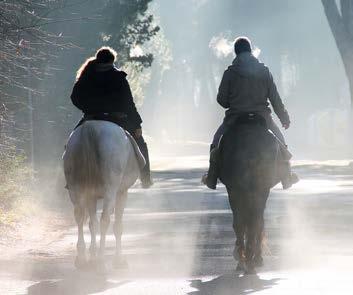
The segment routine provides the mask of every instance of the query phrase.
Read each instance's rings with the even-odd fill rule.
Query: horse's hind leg
[[[236,216],[236,241],[234,250],[233,255],[236,260],[238,260],[238,264],[236,269],[237,271],[241,271],[245,270],[245,243],[244,239],[245,235],[245,228],[240,215],[240,211]]]
[[[115,198],[115,194],[110,193],[105,195],[105,197],[103,201],[103,209],[100,222],[100,241],[99,258],[102,263],[104,260],[105,251],[106,235],[110,222],[110,215],[112,214],[114,207],[113,208]]]
[[[256,226],[257,221],[255,216],[253,214],[250,215],[249,218],[247,226],[246,243],[246,248],[245,252],[246,260],[246,273],[249,274],[254,274],[256,273],[255,268],[255,263],[254,258],[255,254],[256,236],[256,230],[257,224]]]
[[[263,266],[262,247],[265,234],[264,233],[264,213],[269,193],[269,190],[265,190],[263,194],[262,203],[262,205],[260,209],[258,222],[257,225],[258,226],[256,234],[255,256],[254,258],[255,266],[259,267]]]
[[[239,209],[239,204],[237,204],[236,200],[236,195],[231,190],[227,189],[228,193],[230,206],[232,210],[233,216],[233,228],[236,236],[236,240],[233,252],[233,256],[236,261],[238,261],[238,264],[236,270],[239,271],[243,271],[245,267],[245,255],[244,251],[245,247],[244,238],[244,228],[241,210],[236,210]]]
[[[75,266],[78,268],[82,268],[86,266],[85,245],[83,229],[83,225],[85,220],[85,207],[80,204],[76,204],[74,208],[74,212],[75,218],[78,228],[78,232],[77,251],[77,256],[75,260]]]
[[[116,244],[116,253],[114,259],[113,264],[115,268],[126,268],[127,264],[126,260],[122,257],[121,243],[121,239],[123,230],[123,226],[122,222],[123,214],[127,199],[127,191],[125,191],[125,192],[117,194],[115,209],[114,236],[115,234]]]
[[[254,263],[256,267],[260,267],[263,266],[262,247],[262,245],[264,237],[264,222],[263,213],[262,216],[261,215],[257,225],[258,226],[256,234],[256,239],[254,253]]]
[[[248,212],[249,212],[247,222],[247,230],[246,253],[246,257],[247,273],[252,274],[256,273],[255,268],[258,264],[262,263],[261,258],[261,248],[263,229],[264,219],[263,221],[264,205],[263,200],[261,197],[261,193],[257,193],[253,199],[251,200],[255,200],[249,205]],[[260,255],[257,257],[255,256]]]
[[[88,205],[88,210],[90,219],[89,223],[89,227],[91,235],[90,253],[90,257],[91,261],[95,261],[96,257],[96,238],[98,223],[96,211],[97,209],[97,200],[93,197],[89,200]]]

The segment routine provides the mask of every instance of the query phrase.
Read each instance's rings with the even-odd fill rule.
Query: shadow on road
[[[223,275],[216,278],[210,281],[203,282],[200,280],[195,280],[191,281],[191,287],[198,289],[198,291],[194,291],[187,294],[192,295],[211,295],[215,294],[220,295],[236,295],[249,294],[271,288],[281,279],[277,279],[265,280],[261,279],[256,275],[246,276],[242,276],[238,274],[232,274],[230,275]]]
[[[104,276],[96,275],[92,273],[87,273],[73,272],[67,275],[67,278],[62,279],[58,280],[44,280],[28,287],[27,292],[28,295],[41,295],[45,294],[56,295],[80,295],[93,294],[103,292],[109,289],[115,288],[128,283],[128,281],[116,282],[108,282]]]

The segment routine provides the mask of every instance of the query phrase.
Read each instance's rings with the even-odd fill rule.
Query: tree
[[[26,1],[28,0],[8,1],[5,0],[0,2],[0,103],[8,99],[13,103],[12,97],[20,90],[25,90],[29,88],[28,81],[28,66],[32,65],[32,72],[31,76],[39,78],[42,73],[43,65],[49,57],[53,53],[53,49],[60,46],[59,40],[61,36],[56,36],[43,29],[43,25],[47,24],[49,20],[48,15],[51,11],[57,9],[61,4],[60,0],[49,1],[43,0]]]
[[[62,152],[62,147],[69,133],[78,121],[79,111],[71,105],[70,96],[75,78],[75,73],[84,60],[95,53],[98,48],[104,45],[113,47],[118,53],[118,67],[126,71],[133,90],[134,98],[142,96],[141,85],[143,81],[141,71],[152,64],[153,57],[148,50],[131,54],[133,50],[152,38],[158,33],[159,27],[155,24],[152,14],[148,9],[149,3],[153,0],[104,0],[100,1],[92,0],[60,0],[66,5],[50,14],[50,23],[46,28],[55,35],[60,35],[67,42],[74,45],[67,50],[61,50],[51,64],[51,68],[55,67],[57,70],[50,70],[51,75],[46,77],[38,87],[45,95],[41,96],[34,96],[35,162],[37,168],[50,166],[51,161],[58,161]],[[56,23],[65,19],[73,21]]]
[[[351,106],[353,109],[353,0],[340,0],[340,10],[335,0],[321,0],[332,32],[335,40],[342,59],[346,74],[349,83],[351,102]]]
[[[43,27],[51,21],[48,15],[53,11],[64,5],[61,0],[55,0],[51,1],[43,0],[37,0],[29,1],[25,0],[11,1],[5,0],[0,2],[0,105],[2,106],[1,123],[1,150],[4,151],[9,146],[13,146],[16,141],[22,144],[17,144],[17,148],[26,148],[26,143],[28,139],[32,150],[30,154],[32,160],[33,152],[33,111],[32,96],[39,93],[41,90],[35,87],[40,80],[44,78],[45,74],[45,68],[56,49],[66,47],[60,40],[60,36],[54,35]]]

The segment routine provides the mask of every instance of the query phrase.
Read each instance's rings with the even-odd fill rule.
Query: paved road
[[[235,238],[231,227],[232,217],[223,186],[215,192],[207,190],[198,183],[203,169],[183,169],[156,173],[156,185],[148,191],[136,188],[131,191],[124,221],[123,249],[129,265],[127,270],[119,271],[113,270],[110,263],[114,248],[114,239],[111,231],[108,240],[107,263],[109,272],[104,276],[91,271],[79,272],[73,268],[76,233],[75,227],[70,225],[52,229],[50,240],[38,241],[15,257],[3,258],[0,262],[0,294],[142,294],[189,294],[194,295],[215,294],[219,295],[232,294],[353,294],[353,249],[351,224],[353,220],[353,170],[345,165],[319,164],[302,165],[295,167],[303,179],[293,190],[285,191],[276,188],[271,194],[266,211],[267,244],[265,251],[265,265],[256,276],[243,276],[235,272],[235,264],[231,255]]]

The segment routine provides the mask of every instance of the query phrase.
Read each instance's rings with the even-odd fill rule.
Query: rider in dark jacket
[[[251,43],[249,39],[245,37],[239,37],[236,41],[234,46],[236,57],[231,66],[225,71],[218,91],[217,100],[220,105],[226,109],[226,116],[222,124],[218,129],[213,139],[211,150],[215,150],[210,154],[217,154],[218,146],[221,137],[227,130],[237,119],[242,113],[255,113],[260,115],[266,120],[268,129],[272,131],[280,143],[282,155],[286,155],[287,159],[282,159],[282,167],[283,175],[280,175],[283,186],[285,189],[290,187],[294,183],[298,181],[297,176],[290,171],[289,158],[290,153],[287,150],[283,134],[273,120],[271,114],[271,110],[269,106],[271,104],[282,125],[286,130],[290,125],[290,118],[278,92],[269,69],[252,54]],[[217,157],[211,157],[209,173],[202,179],[209,188],[215,189],[218,176]]]
[[[75,84],[71,95],[71,99],[74,105],[85,114],[78,125],[82,124],[86,120],[106,120],[116,123],[127,131],[133,136],[146,160],[146,164],[141,173],[141,180],[143,187],[147,188],[152,185],[150,170],[149,158],[147,145],[143,138],[141,126],[142,120],[136,108],[130,88],[129,84],[126,78],[127,74],[119,70],[113,65],[116,58],[116,52],[112,49],[107,47],[103,47],[97,51],[95,58],[90,58],[82,65],[77,74],[77,80]]]

